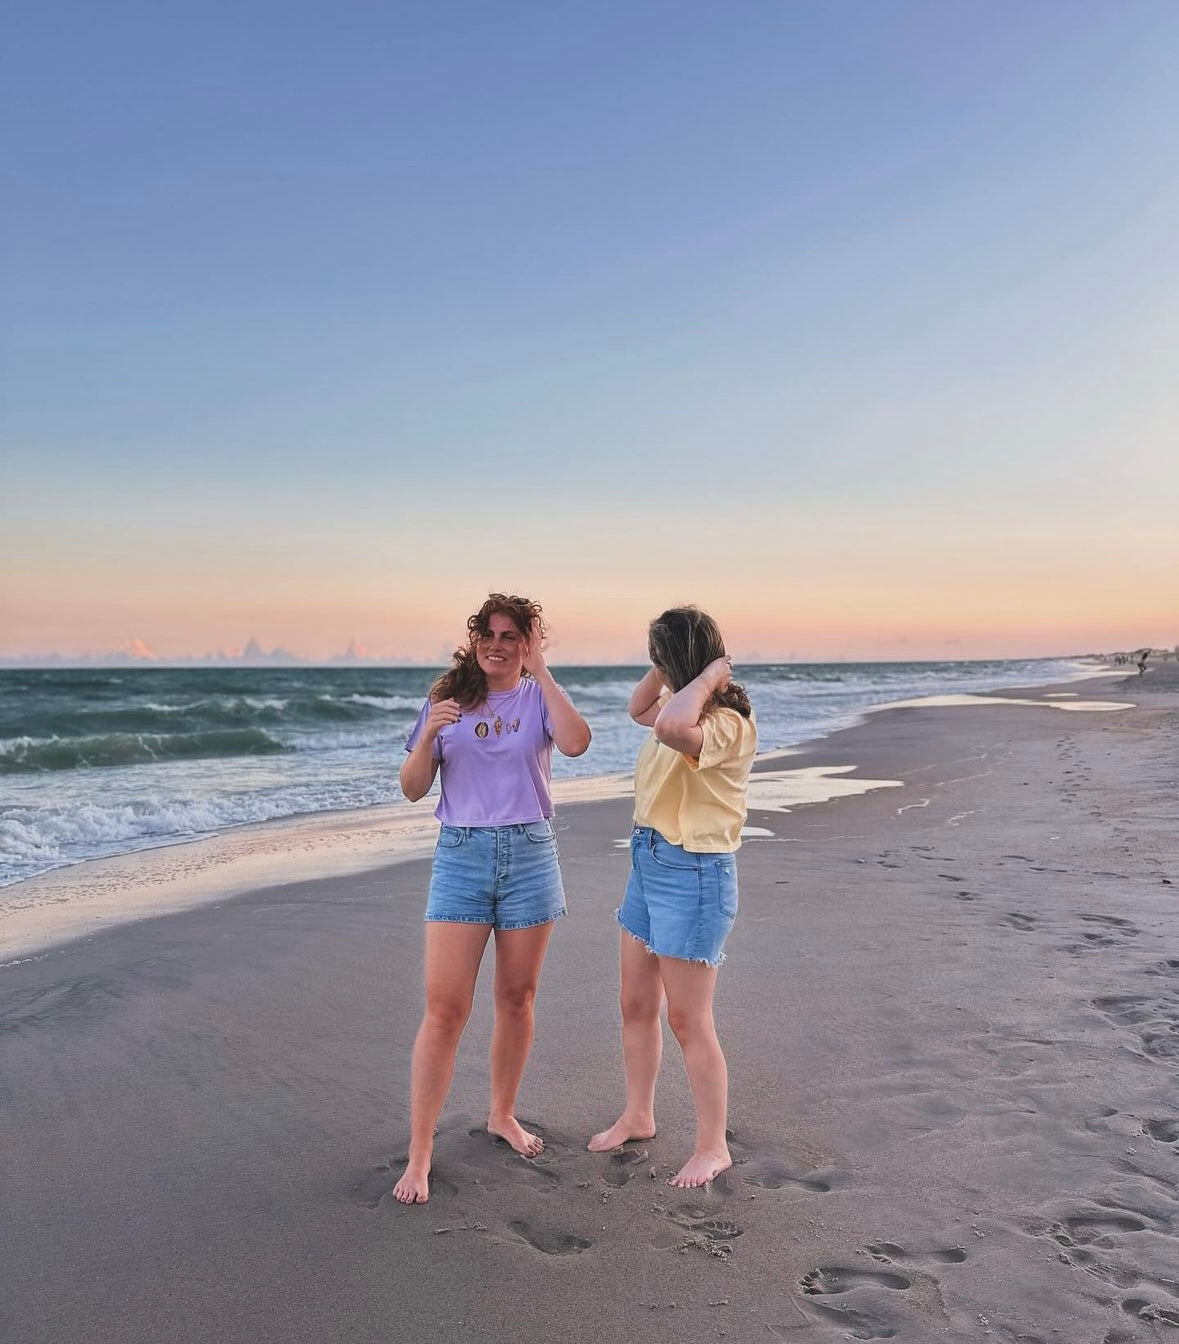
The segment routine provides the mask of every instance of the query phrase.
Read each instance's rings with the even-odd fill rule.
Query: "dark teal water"
[[[233,826],[303,813],[350,809],[396,801],[400,751],[436,671],[422,668],[301,668],[0,670],[0,885],[64,864],[213,833]],[[915,696],[1062,680],[1076,674],[1079,664],[1061,659],[997,662],[758,665],[736,669],[755,705],[763,751],[792,744],[851,722],[872,704]],[[557,676],[594,729],[594,745],[578,760],[554,759],[557,777],[629,771],[644,734],[625,714],[629,692],[643,669],[612,666],[557,668]]]

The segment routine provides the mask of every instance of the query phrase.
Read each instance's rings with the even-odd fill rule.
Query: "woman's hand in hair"
[[[529,632],[527,639],[524,658],[524,670],[535,679],[539,680],[548,669],[543,650],[543,637],[535,621]]]
[[[724,655],[710,662],[701,674],[700,678],[709,688],[712,693],[723,690],[729,685],[732,679],[732,658],[728,655]]]
[[[687,756],[698,757],[702,748],[704,735],[700,723],[705,708],[713,694],[726,688],[731,680],[731,658],[726,655],[712,661],[693,681],[673,695],[658,712],[653,724],[653,732],[660,742]]]

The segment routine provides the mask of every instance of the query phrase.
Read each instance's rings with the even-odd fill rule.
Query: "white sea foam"
[[[339,703],[347,703],[358,704],[389,711],[408,710],[419,711],[423,702],[422,699],[399,696],[379,696],[359,693],[340,698]]]
[[[996,705],[1044,707],[1066,711],[1107,712],[1134,708],[1133,703],[1076,699],[1065,703],[1050,698],[1038,699],[1013,698],[988,695],[950,694],[917,698],[873,706],[869,712],[906,708],[939,707],[958,707]]]

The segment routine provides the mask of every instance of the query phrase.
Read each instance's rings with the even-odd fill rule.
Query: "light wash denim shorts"
[[[499,827],[461,827],[442,824],[436,848],[425,916],[427,922],[454,922],[490,925],[499,930],[523,929],[555,920],[566,913],[564,894],[553,827],[547,819],[533,822]]]
[[[623,902],[616,915],[621,927],[657,955],[717,966],[724,960],[723,947],[738,912],[737,861],[732,853],[693,853],[671,843],[652,827],[634,827],[631,839],[631,871]]]

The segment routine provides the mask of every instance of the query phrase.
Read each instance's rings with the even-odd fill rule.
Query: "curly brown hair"
[[[678,691],[695,679],[714,660],[725,655],[724,641],[714,618],[692,605],[668,609],[650,623],[648,648],[652,663],[662,674],[673,692]],[[743,687],[734,681],[722,690],[714,692],[704,707],[703,717],[722,707],[731,708],[747,718],[752,717],[752,707]]]
[[[485,702],[488,692],[487,677],[478,663],[476,646],[479,639],[490,634],[490,617],[495,614],[504,614],[511,620],[525,640],[545,637],[547,630],[540,604],[528,598],[500,593],[491,593],[478,611],[467,619],[468,640],[466,644],[454,650],[453,665],[436,680],[429,692],[431,702],[453,698],[464,710],[471,710]]]

